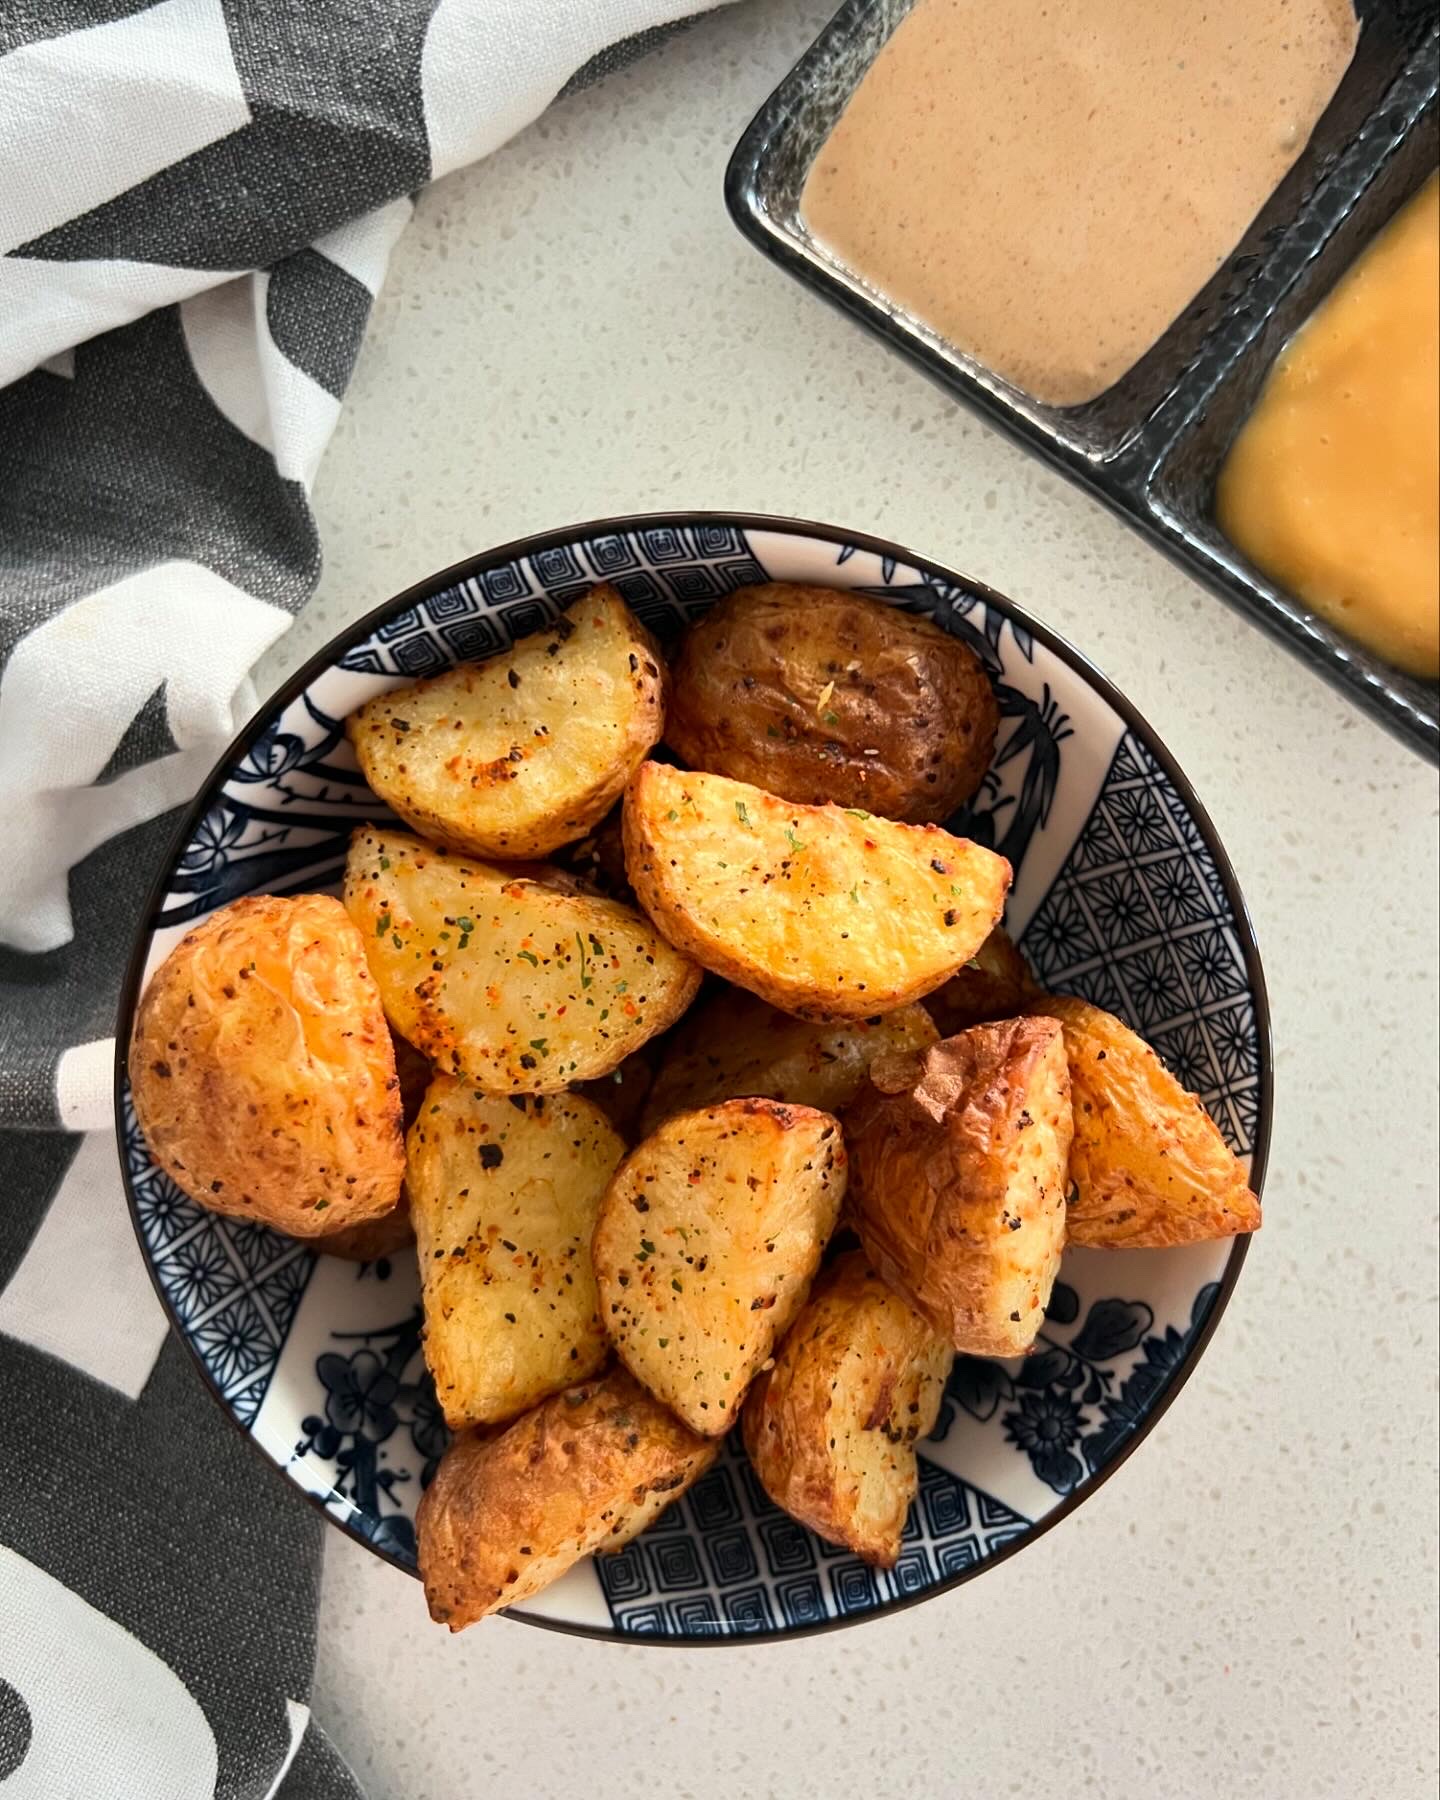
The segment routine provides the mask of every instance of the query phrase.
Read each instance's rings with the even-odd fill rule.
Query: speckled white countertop
[[[1149,716],[1194,781],[1229,849],[1257,924],[1273,999],[1278,1107],[1262,1232],[1216,1340],[1183,1396],[1123,1470],[1067,1523],[974,1583],[903,1614],[793,1645],[692,1651],[607,1647],[495,1620],[453,1640],[426,1621],[419,1588],[334,1532],[328,1550],[314,1708],[377,1800],[558,1796],[1059,1795],[1424,1797],[1436,1791],[1436,775],[1091,502],[1012,447],[746,247],[724,213],[720,178],[738,131],[829,11],[823,0],[751,0],[550,115],[496,157],[429,190],[395,258],[316,497],[328,565],[316,599],[267,667],[276,680],[347,621],[428,572],[515,535],[610,512],[687,505],[789,512],[885,533],[1002,588],[1083,648]]]

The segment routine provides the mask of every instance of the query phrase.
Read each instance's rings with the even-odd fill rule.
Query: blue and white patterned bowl
[[[1003,722],[994,767],[953,828],[1003,851],[1017,871],[1006,920],[1044,984],[1090,997],[1139,1029],[1205,1102],[1260,1187],[1270,1127],[1269,1027],[1259,955],[1231,868],[1190,786],[1132,707],[1073,651],[991,591],[882,541],[782,519],[699,513],[601,521],[511,544],[426,581],[353,626],[286,686],[240,736],[190,810],[141,930],[120,1008],[122,1052],[143,978],[193,922],[242,894],[322,889],[337,882],[351,828],[384,812],[359,775],[340,721],[384,688],[496,651],[538,628],[597,579],[610,580],[664,642],[734,587],[776,579],[851,588],[930,615],[981,654],[995,679]],[[1067,1254],[1037,1354],[1022,1362],[958,1361],[934,1437],[921,1447],[921,1483],[898,1566],[877,1572],[794,1524],[763,1495],[734,1434],[719,1465],[623,1554],[583,1564],[511,1616],[588,1634],[677,1643],[792,1634],[872,1615],[956,1585],[1062,1519],[1126,1458],[1181,1387],[1217,1323],[1247,1251],[1244,1239],[1177,1250]],[[339,1526],[413,1573],[415,1506],[447,1439],[421,1356],[417,1273],[411,1252],[366,1267],[315,1255],[297,1241],[198,1209],[155,1167],[137,1127],[120,1055],[116,1110],[134,1224],[159,1295],[219,1402],[243,1433]]]

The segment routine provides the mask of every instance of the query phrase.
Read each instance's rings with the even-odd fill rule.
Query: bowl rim
[[[382,601],[330,638],[260,704],[216,761],[177,821],[146,894],[120,989],[115,1023],[114,1127],[126,1202],[141,1257],[172,1334],[180,1341],[223,1417],[267,1467],[332,1526],[415,1580],[420,1573],[328,1509],[324,1496],[303,1488],[235,1415],[172,1309],[148,1251],[122,1136],[129,1042],[156,916],[181,852],[231,773],[272,721],[348,651],[391,618],[457,584],[514,561],[581,540],[666,526],[685,529],[715,525],[811,538],[895,559],[930,579],[963,588],[998,607],[1082,678],[1142,740],[1183,801],[1212,858],[1233,919],[1254,1009],[1259,1056],[1255,1142],[1251,1154],[1251,1186],[1258,1197],[1263,1191],[1273,1124],[1273,1041],[1268,992],[1254,926],[1229,857],[1192,783],[1139,709],[1084,654],[997,589],[889,539],[798,517],[742,511],[684,508],[607,516],[522,536],[461,560]],[[1159,1399],[1113,1456],[1025,1532],[969,1567],[944,1577],[917,1593],[895,1596],[863,1611],[762,1633],[637,1633],[519,1612],[498,1615],[525,1625],[622,1646],[736,1648],[745,1643],[779,1643],[820,1635],[888,1616],[955,1590],[1021,1551],[1068,1518],[1105,1483],[1145,1441],[1190,1379],[1227,1308],[1251,1244],[1247,1235],[1235,1238],[1210,1311]]]

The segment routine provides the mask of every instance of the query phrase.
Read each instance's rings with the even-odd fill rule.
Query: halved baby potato
[[[574,880],[542,868],[506,868],[447,853],[406,834],[367,828],[356,831],[347,863],[344,893],[392,1024],[442,1072],[454,1074],[489,1093],[550,1092],[611,1072],[645,1041],[674,1021],[690,1003],[700,982],[700,970],[675,951],[646,919],[628,907],[578,891]]]
[[[536,1594],[592,1551],[619,1549],[648,1525],[713,1464],[720,1446],[689,1431],[622,1369],[601,1379],[569,1388],[494,1435],[467,1433],[451,1443],[420,1503],[416,1520],[418,1561],[431,1617],[454,1631]]]
[[[618,798],[634,770],[662,735],[666,669],[656,643],[612,587],[602,583],[547,628],[518,641],[505,653],[382,694],[350,714],[346,727],[365,777],[373,791],[418,831],[460,851],[501,859],[538,857],[588,832]]]
[[[653,1130],[665,1117],[735,1097],[763,1097],[837,1113],[855,1098],[875,1057],[885,1051],[921,1050],[938,1039],[927,1010],[916,1004],[868,1019],[824,1023],[797,1019],[740,990],[726,989],[691,1011],[665,1042],[663,1060],[641,1118],[641,1136]]]
[[[1012,1358],[1030,1349],[1044,1317],[1066,1238],[1066,1172],[1072,1136],[1070,1088],[1063,1034],[1051,1020],[1027,1018],[973,1027],[916,1056],[876,1059],[866,1089],[844,1117],[852,1164],[849,1215],[873,1267],[961,1353]]]
[[[788,1012],[807,1018],[866,1018],[921,999],[973,956],[1000,917],[1012,875],[1006,859],[931,825],[901,825],[857,809],[798,805],[722,776],[690,773],[647,761],[627,790],[624,818],[627,869],[641,904],[670,942],[700,964]]]
[[[622,1162],[605,1193],[592,1244],[603,1321],[622,1360],[645,1386],[703,1436],[722,1436],[737,1418],[748,1385],[803,1303],[823,1249],[836,1223],[846,1184],[846,1153],[837,1120],[815,1109],[743,1098],[670,1118]]]
[[[755,1472],[770,1497],[794,1518],[829,1541],[846,1546],[871,1564],[890,1568],[898,1559],[907,1513],[918,1489],[915,1444],[933,1431],[954,1355],[951,1345],[871,1269],[862,1250],[841,1256],[823,1273],[776,1356],[774,1367],[758,1377],[747,1399],[742,1420],[745,1445]]]
[[[233,901],[188,932],[152,976],[137,1010],[128,1063],[136,1114],[156,1161],[187,1195],[212,1211],[264,1223],[293,1236],[309,1238],[381,1217],[396,1208],[404,1172],[401,1102],[393,1049],[362,938],[338,900],[322,894],[293,897],[256,896]]]
[[[597,1106],[577,1094],[490,1097],[444,1074],[433,1081],[408,1138],[408,1182],[422,1283],[425,1355],[446,1420],[453,1430],[508,1420],[554,1392],[601,1372],[609,1355],[589,1247],[601,1199],[626,1146]]]
[[[1246,1172],[1197,1097],[1187,1092],[1146,1043],[1114,1016],[1078,998],[1060,997],[1032,1003],[1034,1009],[1061,1024],[1069,1066],[1075,1129],[1070,1158],[1071,1197],[1067,1212],[1068,1241],[1090,1248],[1153,1248],[1223,1238],[1260,1229],[1261,1209]]]
[[[909,822],[942,821],[977,790],[994,749],[999,715],[989,676],[973,649],[929,619],[859,593],[784,582],[740,589],[715,605],[687,632],[674,665],[674,690],[665,736],[686,766],[735,777],[802,804],[836,802]]]

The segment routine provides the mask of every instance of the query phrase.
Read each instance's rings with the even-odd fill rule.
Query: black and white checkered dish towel
[[[321,1522],[264,1468],[219,1415],[166,1330],[131,1237],[110,1127],[111,1030],[121,967],[174,814],[254,705],[248,672],[312,591],[321,558],[307,493],[336,418],[372,300],[419,186],[496,148],[567,88],[614,68],[712,0],[0,0],[0,1794],[10,1800],[176,1800],[349,1797],[355,1783],[308,1717]]]

